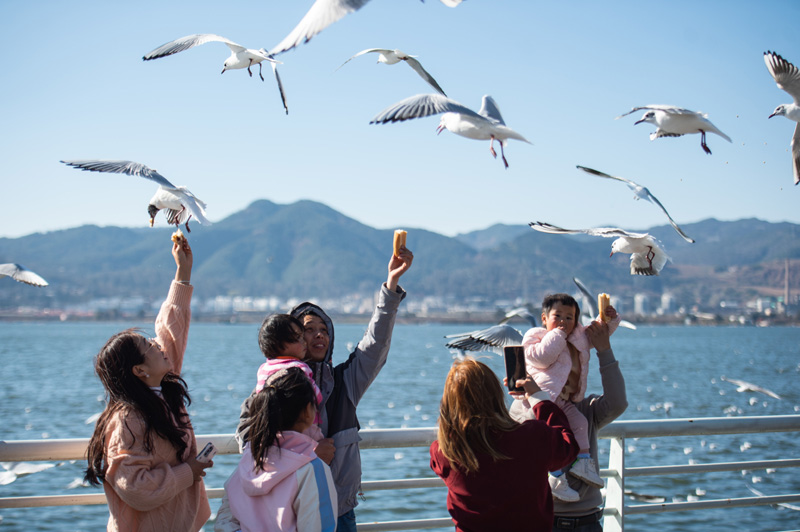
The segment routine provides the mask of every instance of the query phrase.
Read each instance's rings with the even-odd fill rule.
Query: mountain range
[[[697,243],[688,245],[667,225],[631,230],[648,232],[661,241],[672,260],[657,277],[630,276],[628,254],[609,257],[611,239],[574,235],[541,234],[524,225],[498,225],[453,237],[408,227],[408,246],[416,255],[413,266],[400,283],[411,295],[448,297],[455,301],[525,298],[536,306],[545,293],[559,291],[574,292],[573,275],[593,289],[623,296],[641,292],[656,297],[668,291],[681,303],[710,309],[722,301],[742,301],[758,296],[783,295],[787,258],[791,291],[800,291],[800,226],[789,223],[772,223],[754,219],[727,221],[711,219],[681,226]],[[377,229],[364,225],[320,203],[307,200],[285,205],[261,199],[211,226],[192,225],[194,230],[187,234],[193,248],[195,297],[205,298],[223,295],[296,297],[315,300],[374,292],[386,276],[394,229]],[[0,278],[0,308],[26,305],[55,307],[101,298],[138,296],[158,301],[175,269],[169,249],[172,228],[131,228],[84,226],[14,238],[0,238],[0,262],[18,262],[46,277],[51,286],[39,289]]]

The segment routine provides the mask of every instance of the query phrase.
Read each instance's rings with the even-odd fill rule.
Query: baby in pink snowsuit
[[[567,294],[554,294],[546,297],[542,305],[542,326],[529,329],[524,336],[523,343],[527,370],[541,389],[549,393],[552,399],[566,415],[580,448],[578,458],[569,471],[574,476],[593,486],[600,488],[604,485],[596,465],[590,455],[590,446],[588,438],[588,422],[573,403],[583,400],[586,391],[590,350],[593,346],[585,332],[585,327],[579,323],[580,311],[577,301]],[[578,499],[578,495],[561,476],[563,471],[551,472],[550,482],[554,497],[572,502]],[[620,321],[615,309],[609,305],[606,310],[606,316],[611,319],[608,324],[610,333],[616,329]]]

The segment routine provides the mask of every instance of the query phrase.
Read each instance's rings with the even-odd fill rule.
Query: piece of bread
[[[394,256],[399,256],[401,246],[405,246],[406,244],[407,231],[399,229],[394,232],[393,250]]]
[[[607,316],[605,314],[606,307],[610,304],[610,298],[609,294],[605,293],[600,293],[598,296],[598,305],[599,315],[602,321],[607,323],[611,319]]]
[[[186,238],[185,237],[181,230],[179,228],[172,234],[171,238],[174,243],[178,243],[182,240]]]

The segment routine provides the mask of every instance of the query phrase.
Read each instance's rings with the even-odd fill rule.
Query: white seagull
[[[210,42],[223,42],[230,48],[231,54],[225,61],[223,65],[222,74],[227,70],[246,68],[252,78],[251,66],[258,64],[260,77],[263,82],[262,62],[267,60],[271,65],[277,82],[283,105],[288,115],[288,110],[283,86],[275,64],[282,62],[276,60],[262,48],[258,50],[246,48],[226,38],[213,34],[192,34],[166,43],[143,56],[144,61],[161,58]]]
[[[597,301],[597,295],[592,293],[578,278],[574,277],[572,278],[581,293],[584,307],[581,312],[581,322],[584,326],[588,326],[595,319],[591,312],[596,309]],[[638,329],[635,324],[625,320],[621,320],[618,326],[634,330]]]
[[[523,333],[506,323],[514,317],[520,317],[527,320],[533,328],[537,325],[536,317],[523,307],[519,307],[508,311],[499,323],[486,329],[450,335],[446,335],[445,338],[453,338],[445,346],[463,353],[467,351],[475,352],[484,351],[490,351],[503,356],[503,347],[509,345],[520,345],[523,338]]]
[[[731,142],[730,138],[713,125],[707,118],[707,114],[673,106],[663,105],[649,105],[647,106],[635,107],[629,112],[614,118],[618,119],[640,110],[646,110],[645,114],[634,125],[644,122],[652,123],[657,126],[657,130],[650,134],[651,141],[661,137],[677,137],[687,134],[701,133],[701,147],[708,154],[712,154],[706,143],[706,132],[712,132]]]
[[[7,263],[3,264],[0,264],[0,278],[5,277],[9,277],[19,282],[34,286],[43,287],[49,284],[46,280],[34,272],[25,268],[24,266],[14,263]]]
[[[154,218],[158,211],[164,209],[168,223],[176,225],[185,224],[186,230],[190,231],[188,224],[189,220],[193,215],[203,226],[212,224],[205,216],[206,204],[193,195],[186,187],[174,185],[155,170],[136,162],[121,160],[73,160],[71,161],[59,161],[65,164],[86,171],[91,171],[124,174],[141,177],[157,182],[159,186],[156,192],[149,202],[148,209],[150,216],[150,227],[154,225]]]
[[[614,176],[589,168],[578,165],[577,168],[589,173],[597,176],[620,181],[626,184],[635,194],[634,199],[638,200],[643,199],[652,203],[659,207],[666,216],[672,226],[683,239],[690,243],[694,243],[695,240],[686,235],[671,217],[665,208],[655,196],[645,187],[625,178]]]
[[[624,253],[631,254],[631,275],[658,275],[665,265],[669,258],[654,237],[647,233],[637,233],[629,232],[619,228],[564,229],[547,223],[539,222],[532,222],[528,224],[535,230],[546,233],[557,234],[571,234],[582,233],[593,236],[612,237],[617,237],[612,243],[610,257],[617,253]]]
[[[270,51],[270,55],[274,55],[288,51],[303,43],[307,43],[310,39],[332,24],[336,22],[348,14],[357,11],[370,1],[368,0],[317,0],[293,30],[277,45]],[[462,0],[441,0],[442,3],[450,7],[455,7],[460,4]]]
[[[418,75],[442,95],[446,96],[446,94],[436,81],[422,66],[415,56],[409,55],[397,49],[392,50],[390,49],[373,48],[363,50],[351,57],[340,66],[337,70],[355,58],[368,53],[379,53],[378,63],[383,63],[389,65],[395,64],[401,61],[405,61]]]
[[[747,391],[754,392],[759,392],[779,400],[782,399],[778,394],[770,390],[746,381],[730,378],[723,375],[719,378],[723,381],[729,382],[737,386],[737,392],[743,392]]]
[[[477,140],[490,140],[490,152],[496,159],[496,152],[493,147],[495,139],[499,142],[504,166],[508,169],[508,164],[504,154],[504,147],[509,138],[532,144],[521,135],[505,125],[498,106],[490,95],[483,95],[481,110],[477,113],[453,100],[438,94],[422,94],[407,98],[387,108],[373,118],[370,124],[377,124],[401,121],[444,113],[436,132],[440,133],[445,129],[461,136]]]
[[[777,54],[769,51],[764,54],[764,59],[767,67],[778,87],[788,93],[794,99],[793,103],[779,105],[768,118],[776,116],[783,116],[797,123],[791,144],[794,180],[796,186],[800,181],[800,70]]]

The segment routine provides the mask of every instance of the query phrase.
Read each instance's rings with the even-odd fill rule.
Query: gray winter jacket
[[[309,362],[317,384],[322,393],[324,407],[320,407],[321,419],[320,427],[325,437],[334,439],[335,455],[330,467],[337,490],[339,505],[338,515],[342,515],[358,505],[357,498],[361,484],[361,460],[358,446],[360,425],[356,413],[357,405],[386,362],[397,311],[400,303],[407,294],[399,285],[396,292],[392,292],[383,284],[380,291],[379,299],[364,336],[346,361],[334,366],[332,360],[334,341],[334,327],[330,318],[319,306],[306,302],[298,305],[289,313],[297,317],[310,311],[320,317],[327,325],[330,343],[324,362]],[[251,395],[243,404],[236,436],[242,446],[247,436],[240,431],[247,416]]]

